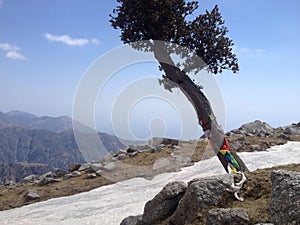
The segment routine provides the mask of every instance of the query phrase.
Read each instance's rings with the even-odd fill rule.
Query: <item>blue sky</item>
[[[87,68],[100,56],[112,49],[122,44],[119,38],[119,31],[113,29],[108,22],[109,16],[116,4],[114,0],[80,0],[76,1],[66,0],[57,1],[43,0],[0,0],[0,110],[5,112],[17,109],[33,113],[40,116],[45,115],[54,116],[67,115],[71,116],[73,101],[78,86]],[[277,0],[202,0],[198,12],[202,12],[206,9],[212,9],[214,5],[218,3],[226,25],[229,29],[229,35],[235,43],[235,51],[239,59],[240,71],[236,76],[229,71],[215,77],[222,91],[226,110],[226,130],[237,128],[242,124],[257,119],[266,121],[275,127],[300,121],[300,106],[299,102],[300,90],[299,62],[300,50],[299,40],[300,36],[300,2],[296,0],[281,1]],[[111,92],[117,92],[121,84],[126,84],[123,77],[116,81],[120,85],[111,86]],[[111,127],[99,123],[99,130],[111,132]],[[129,72],[133,77],[138,76],[133,71],[142,72],[143,67]],[[158,73],[154,68],[146,70],[150,73]],[[98,102],[102,107],[107,103]],[[127,82],[133,82],[131,77]]]

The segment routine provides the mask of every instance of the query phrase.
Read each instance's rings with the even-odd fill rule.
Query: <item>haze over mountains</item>
[[[32,174],[41,174],[54,168],[66,168],[69,163],[82,163],[85,161],[79,150],[75,140],[72,128],[72,119],[66,116],[58,117],[49,117],[45,116],[41,117],[28,113],[20,111],[11,111],[6,113],[0,112],[0,183],[6,182],[10,180],[17,181],[27,175]],[[114,152],[125,147],[115,136],[104,133],[98,133],[100,139],[107,150]]]

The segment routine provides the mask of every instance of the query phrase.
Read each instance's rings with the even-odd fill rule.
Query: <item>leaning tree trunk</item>
[[[223,130],[218,124],[215,118],[210,104],[208,100],[204,94],[196,84],[187,76],[185,72],[176,67],[172,59],[168,53],[164,49],[162,45],[156,44],[154,47],[154,56],[158,61],[161,67],[165,73],[165,78],[175,83],[181,90],[192,104],[196,112],[199,123],[218,157],[224,168],[227,172],[231,172],[228,167],[228,161],[224,155],[220,151],[224,145],[227,140]],[[248,170],[248,169],[240,157],[233,150],[229,150],[235,159],[238,163],[240,168],[238,170],[243,172]]]

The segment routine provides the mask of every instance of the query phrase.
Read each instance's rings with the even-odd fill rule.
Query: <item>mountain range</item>
[[[8,182],[9,180],[18,181],[26,175],[35,174],[39,175],[54,168],[59,168],[66,169],[67,165],[71,163],[83,163],[85,161],[76,143],[72,128],[72,119],[66,116],[58,117],[51,117],[45,116],[41,117],[28,113],[20,111],[11,111],[7,113],[0,112],[0,183]],[[107,150],[114,152],[125,147],[123,143],[115,136],[99,132],[98,135]]]
[[[39,117],[33,114],[21,111],[15,110],[14,111],[10,111],[6,113],[4,113],[0,111],[0,128],[11,126],[21,127],[29,129],[43,129],[55,132],[59,132],[72,129],[72,120],[69,116],[51,117],[47,116]]]

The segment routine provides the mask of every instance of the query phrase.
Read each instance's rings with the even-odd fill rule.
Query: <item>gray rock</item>
[[[226,224],[235,225],[248,225],[250,224],[250,220],[248,215],[247,210],[240,208],[217,208],[209,210],[206,216],[206,225],[222,225]]]
[[[54,176],[52,172],[50,172],[52,171],[48,172],[40,176],[39,179],[46,178],[53,178]]]
[[[232,177],[229,175],[225,175],[221,176],[209,178],[196,179],[190,182],[189,183],[187,191],[183,197],[180,201],[175,212],[171,218],[171,224],[181,225],[188,224],[195,220],[197,218],[199,218],[199,212],[204,209],[214,206],[219,206],[223,202],[224,198],[227,194],[226,190],[229,188],[232,180]]]
[[[72,172],[79,169],[81,165],[82,164],[78,164],[72,163],[73,164],[69,164],[68,167],[68,171],[71,172]]]
[[[57,179],[50,177],[42,177],[41,179],[36,181],[36,182],[39,186],[43,186],[48,184],[51,183],[63,181],[61,179]]]
[[[90,166],[89,164],[82,164],[78,169],[78,171],[82,172],[83,171],[87,170]]]
[[[264,136],[268,136],[273,135],[274,131],[274,130],[270,125],[265,122],[262,122],[258,120],[252,122],[242,125],[239,129],[241,133],[245,132],[245,134],[249,136],[253,135]]]
[[[40,198],[40,195],[39,197],[38,193],[36,189],[29,189],[26,195],[26,200],[32,200]]]
[[[92,179],[97,177],[98,176],[94,173],[88,173],[90,174],[86,174],[85,178],[88,179]]]
[[[122,225],[137,225],[139,221],[140,223],[142,216],[140,215],[138,216],[130,216],[122,220],[123,221],[119,224]]]
[[[62,177],[69,172],[66,172],[68,171],[59,168],[55,168],[54,171],[55,177]]]
[[[90,165],[89,173],[90,172],[95,172],[102,169],[103,167],[104,166],[100,163],[94,163]]]
[[[82,175],[83,174],[79,171],[73,171],[72,175],[74,176],[72,177],[78,177]]]
[[[126,158],[126,154],[124,153],[119,154],[116,158],[118,159],[116,160],[122,160]]]
[[[99,170],[94,173],[98,176],[102,176],[103,171],[101,170]]]
[[[286,140],[290,140],[290,138],[285,134],[280,134],[275,138],[278,138]]]
[[[291,135],[299,135],[300,134],[300,130],[297,126],[297,128],[293,126],[288,126],[290,127],[286,127],[284,131],[284,134]]]
[[[177,145],[179,144],[179,140],[167,138],[155,137],[153,137],[153,138],[149,140],[149,145],[151,146],[158,147],[160,145]]]
[[[151,200],[147,202],[145,206],[144,211],[142,218],[142,223],[144,224],[151,225],[161,221],[165,219],[174,213],[178,204],[179,200],[183,197],[184,193],[186,192],[187,186],[184,182],[180,182],[176,181],[177,182],[172,182],[168,184]]]
[[[138,155],[140,153],[137,151],[127,154],[130,156],[128,157],[134,157]]]
[[[131,146],[127,147],[127,151],[125,152],[130,153],[138,152],[138,148],[137,150],[134,146]]]
[[[300,172],[294,172],[282,170],[276,170],[271,172],[272,190],[270,205],[270,221],[276,225],[295,224],[300,224]]]
[[[40,177],[36,175],[30,175],[28,176],[27,176],[20,181],[20,183],[24,184],[33,183]]]
[[[72,173],[68,173],[64,175],[63,178],[65,180],[69,179],[73,177],[74,177]]]

